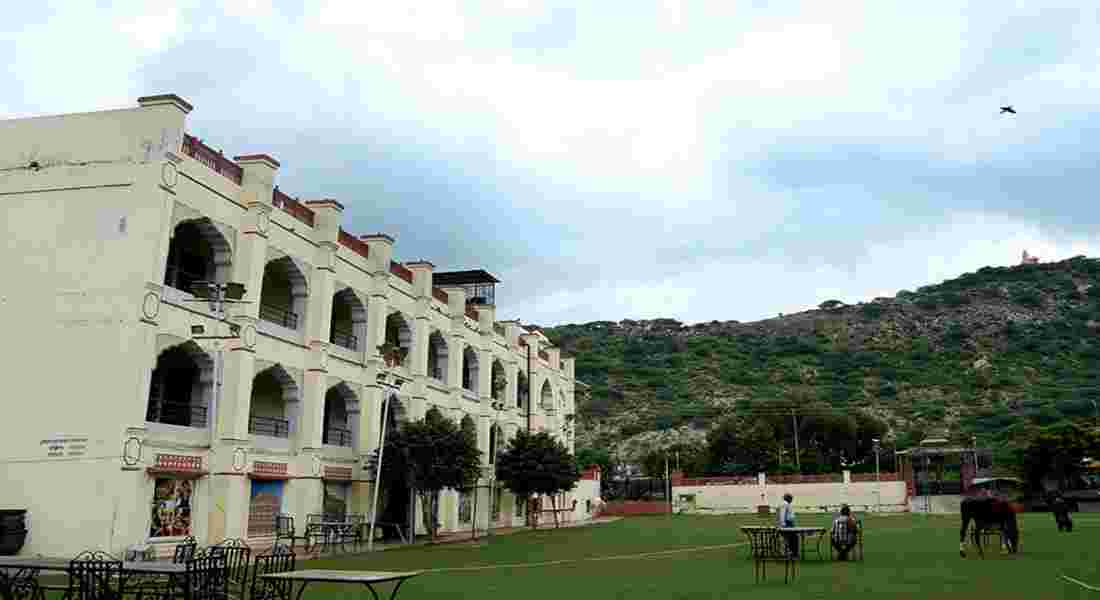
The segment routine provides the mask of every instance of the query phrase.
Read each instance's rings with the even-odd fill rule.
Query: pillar
[[[300,417],[296,434],[297,445],[300,450],[322,449],[322,434],[324,410],[324,402],[328,384],[327,363],[327,345],[315,341],[310,353],[310,363],[305,374],[300,403]]]

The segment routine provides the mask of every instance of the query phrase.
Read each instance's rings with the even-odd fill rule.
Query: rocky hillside
[[[578,410],[578,446],[609,447],[644,439],[697,441],[717,418],[735,411],[750,414],[776,399],[827,404],[832,411],[870,410],[891,425],[889,440],[903,447],[933,430],[947,429],[951,435],[1003,447],[1014,431],[1067,419],[1093,419],[1100,399],[1100,284],[1100,260],[1078,257],[1062,262],[999,268],[988,267],[952,280],[855,305],[825,298],[818,309],[750,323],[718,321],[686,326],[672,319],[573,324],[544,329],[548,336],[577,359],[577,377],[593,386]]]

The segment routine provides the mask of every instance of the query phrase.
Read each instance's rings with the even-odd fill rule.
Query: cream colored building
[[[278,161],[262,154],[226,158],[185,132],[191,105],[175,95],[140,98],[137,108],[0,121],[0,217],[6,229],[0,260],[0,321],[6,336],[4,415],[0,420],[0,508],[27,508],[30,533],[23,553],[72,554],[90,548],[115,552],[148,539],[167,548],[189,533],[205,544],[233,536],[261,543],[271,540],[274,513],[293,514],[300,534],[307,514],[340,509],[369,515],[372,484],[365,473],[366,456],[378,446],[384,398],[393,396],[396,419],[418,419],[431,407],[475,429],[486,460],[484,486],[492,472],[489,448],[527,427],[560,435],[571,449],[575,382],[573,358],[563,358],[541,332],[495,318],[491,282],[482,271],[439,274],[429,262],[394,262],[394,239],[384,234],[354,235],[341,228],[343,205],[329,198],[300,202],[277,189]],[[475,515],[468,495],[444,492],[438,518],[446,531],[486,525],[487,490],[482,488]],[[245,303],[227,303],[224,321],[192,290],[198,280],[243,283]],[[503,493],[497,524],[522,524],[524,504]],[[401,364],[390,364],[379,351],[388,342],[401,349]]]

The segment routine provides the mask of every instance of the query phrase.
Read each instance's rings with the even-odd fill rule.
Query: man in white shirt
[[[786,493],[783,497],[784,503],[779,507],[777,518],[777,526],[780,528],[789,528],[795,526],[795,516],[793,508],[793,497],[790,493]],[[792,533],[784,532],[784,537],[787,542],[788,549],[792,556],[798,557],[799,553],[799,538],[797,533]]]

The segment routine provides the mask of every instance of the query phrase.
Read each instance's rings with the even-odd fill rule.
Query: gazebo
[[[907,492],[910,497],[923,497],[953,495],[962,495],[969,492],[977,479],[987,479],[993,477],[993,465],[992,450],[987,448],[952,446],[946,438],[927,438],[917,447],[896,452],[896,457],[907,486]]]

